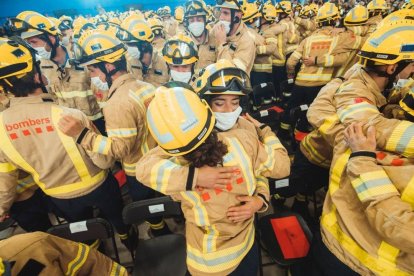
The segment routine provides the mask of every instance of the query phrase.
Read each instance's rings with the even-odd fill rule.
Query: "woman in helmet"
[[[126,44],[128,53],[126,56],[128,64],[128,71],[140,80],[150,83],[157,87],[165,83],[169,80],[168,68],[158,51],[154,49],[151,43],[153,41],[154,35],[149,25],[145,20],[142,15],[133,14],[124,19],[119,29],[117,37]]]
[[[269,194],[267,185],[256,180],[255,172],[264,177],[274,175],[276,169],[266,166],[274,162],[255,135],[245,130],[239,129],[226,132],[215,131],[215,117],[210,107],[193,92],[179,87],[170,89],[159,88],[154,99],[149,107],[147,119],[150,130],[159,145],[148,155],[162,155],[168,158],[169,164],[154,184],[147,176],[148,165],[144,158],[137,166],[137,179],[152,188],[169,195],[181,202],[186,222],[187,262],[189,272],[193,275],[256,275],[258,267],[257,247],[254,243],[254,230],[253,217],[246,218],[243,214],[232,215],[234,208],[240,207],[240,199],[254,197],[259,210],[265,206]],[[184,176],[174,171],[181,165],[188,166],[193,173],[195,168],[206,166],[214,167],[230,166],[236,176],[224,185],[212,185],[204,188],[192,186],[191,183],[185,184]],[[227,90],[239,89],[245,85],[234,79],[228,85]],[[209,83],[211,88],[219,83]]]
[[[178,81],[186,83],[189,83],[192,77],[195,72],[195,65],[198,60],[198,53],[197,48],[194,42],[189,37],[184,34],[178,34],[177,36],[167,40],[162,50],[162,54],[165,61],[167,63],[171,78],[172,81]]]

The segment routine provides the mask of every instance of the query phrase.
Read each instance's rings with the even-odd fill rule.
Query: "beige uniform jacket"
[[[108,137],[103,136],[92,131],[88,131],[80,142],[83,147],[88,150],[97,153],[110,156],[117,160],[120,160],[127,175],[134,176],[136,163],[147,151],[155,146],[155,141],[149,133],[146,121],[146,109],[153,97],[155,90],[153,86],[138,80],[128,73],[117,78],[110,87],[108,99],[103,109]]]
[[[197,46],[198,50],[198,58],[199,58],[195,66],[195,72],[196,74],[201,70],[207,66],[216,62],[217,60],[216,48],[216,44],[214,36],[214,32],[210,30],[207,30],[207,34],[205,40],[201,42],[200,42],[189,32],[186,33],[193,41]]]
[[[24,171],[32,176],[36,184],[49,196],[59,198],[75,198],[89,193],[96,189],[106,179],[107,173],[106,169],[113,164],[113,159],[86,151],[76,143],[75,139],[65,135],[59,130],[58,125],[59,120],[63,114],[68,114],[82,120],[84,124],[94,131],[94,127],[82,112],[74,109],[70,109],[56,105],[53,103],[44,101],[44,95],[36,96],[13,98],[9,108],[0,114],[0,169],[0,214],[7,212],[14,200],[19,189],[25,190],[33,186],[30,179],[18,184],[19,171]]]
[[[0,241],[0,257],[10,263],[14,263],[11,270],[12,275],[18,275],[23,271],[28,272],[28,270],[35,275],[47,276],[54,275],[100,275],[127,276],[128,274],[125,268],[114,262],[108,257],[84,244],[71,241],[64,239],[42,232],[34,232],[32,233],[20,234],[7,239]],[[40,267],[41,271],[33,271],[34,267]],[[36,263],[39,265],[30,266]]]
[[[284,67],[286,60],[286,54],[287,42],[288,38],[287,31],[288,26],[285,24],[282,25],[277,23],[270,24],[265,24],[260,27],[259,34],[265,38],[265,44],[257,47],[256,52],[259,55],[268,54],[266,55],[271,55],[272,62],[272,66]]]
[[[166,41],[165,39],[161,37],[156,37],[158,38],[155,38],[152,42],[153,47],[156,51],[161,52],[162,52],[162,50]]]
[[[266,45],[266,41],[264,37],[258,33],[258,30],[249,28],[249,31],[253,34],[255,38],[254,39],[256,43],[257,46],[256,51],[256,56],[254,62],[253,68],[252,70],[256,72],[272,73],[272,61],[271,54],[265,54],[267,53],[259,54],[258,55],[258,50],[261,46],[265,46]]]
[[[87,115],[90,120],[95,120],[101,118],[102,114],[96,98],[91,88],[90,76],[86,68],[82,68],[75,66],[68,65],[64,68],[59,67],[56,63],[50,60],[42,59],[41,60],[40,66],[42,74],[44,74],[48,82],[47,89],[57,100],[58,104],[66,107],[78,109]]]
[[[243,23],[240,23],[239,27],[233,35],[227,37],[227,42],[222,45],[217,45],[216,49],[217,53],[217,60],[222,59],[226,59],[230,61],[237,67],[245,71],[249,76],[253,66],[256,53],[256,45],[254,40],[254,36],[248,31],[248,27]]]
[[[201,189],[197,187],[186,185],[186,176],[179,173],[182,165],[188,165],[182,157],[167,157],[160,147],[155,148],[137,164],[137,179],[146,185],[162,193],[172,196],[174,200],[180,201],[186,221],[187,259],[188,269],[192,275],[228,275],[236,268],[254,243],[254,231],[253,218],[236,224],[229,221],[226,214],[229,207],[240,204],[236,197],[242,195],[250,196],[260,194],[269,198],[268,184],[260,177],[270,177],[279,174],[279,168],[273,165],[277,162],[274,155],[270,153],[278,147],[282,147],[277,138],[273,135],[267,138],[273,141],[269,147],[258,141],[257,136],[248,131],[240,129],[233,129],[229,131],[218,133],[218,138],[228,146],[228,152],[223,159],[223,166],[237,166],[241,169],[237,178],[227,185],[226,190],[210,189]],[[162,156],[163,161],[154,166],[152,162],[146,161],[154,155]],[[152,180],[156,177],[156,181]]]
[[[143,71],[143,65],[138,59],[134,59],[127,55],[128,71],[135,77],[139,80],[146,82],[153,85],[153,86],[158,87],[164,84],[168,81],[170,77],[168,71],[168,67],[166,63],[161,55],[158,51],[154,50],[152,57],[152,61],[145,73]]]
[[[306,18],[296,17],[294,20],[294,21],[296,28],[297,31],[299,35],[299,42],[301,41],[312,34],[317,28],[317,24],[315,20],[310,18]]]
[[[299,42],[299,35],[297,31],[295,26],[294,21],[291,17],[286,17],[279,21],[278,24],[286,27],[286,31],[287,41],[285,55],[287,55],[294,52],[298,46]]]
[[[329,82],[332,78],[335,67],[338,67],[344,64],[349,57],[356,39],[355,35],[348,31],[337,34],[335,34],[333,27],[324,27],[317,30],[310,36],[301,42],[299,46],[288,59],[286,66],[288,74],[294,74],[296,65],[302,58],[318,56],[316,65],[307,66],[303,63],[295,79],[295,84],[308,87],[321,86]]]
[[[169,38],[174,37],[177,33],[178,25],[179,25],[177,21],[172,17],[169,18],[162,21],[162,22],[167,38]]]

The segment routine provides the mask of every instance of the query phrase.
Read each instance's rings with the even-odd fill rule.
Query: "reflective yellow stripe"
[[[60,91],[57,93],[56,94],[57,97],[61,99],[69,99],[77,97],[81,98],[85,98],[89,96],[94,96],[94,92],[93,94],[92,90],[87,90],[85,91]]]
[[[265,45],[261,45],[257,47],[258,54],[261,55],[265,53],[266,51],[266,46]]]
[[[16,188],[16,192],[20,194],[21,193],[32,187],[36,185],[36,184],[32,176],[30,175],[25,178],[21,179],[18,179],[17,182],[18,184]]]
[[[290,124],[281,122],[280,125],[281,129],[287,130],[291,129],[291,128]]]
[[[340,183],[342,175],[344,172],[351,153],[351,149],[347,149],[338,159],[336,159],[334,164],[332,164],[332,168],[329,187],[329,191],[332,196],[339,188]]]
[[[224,158],[224,166],[241,166],[242,169],[241,172],[246,183],[247,187],[248,195],[253,195],[255,188],[255,178],[253,174],[253,169],[249,156],[246,152],[243,147],[240,143],[237,138],[225,138],[229,146],[229,152],[231,152],[234,158],[231,160]],[[274,159],[273,158],[269,161],[273,161],[272,163],[273,165]],[[273,155],[273,152],[270,154]],[[265,164],[268,165],[270,164]]]
[[[277,138],[273,136],[272,136],[265,138],[263,145],[267,154],[267,159],[263,162],[259,164],[259,168],[258,169],[254,174],[259,175],[265,171],[271,171],[273,168],[276,162],[275,157],[275,153],[274,151],[279,148],[281,148],[281,144]]]
[[[277,44],[278,42],[278,40],[277,39],[273,37],[268,37],[270,38],[266,38],[265,41],[267,44]]]
[[[332,55],[328,54],[326,55],[325,56],[325,67],[331,67],[333,65],[334,61],[334,57]]]
[[[90,246],[90,248],[97,249],[98,249],[99,245],[101,244],[101,240],[100,239],[96,239]]]
[[[396,260],[399,254],[400,250],[387,243],[384,241],[382,241],[377,253],[378,254],[378,258],[383,261],[388,261],[395,265],[396,265]]]
[[[380,196],[385,194],[394,193],[398,194],[397,190],[388,177],[388,175],[382,170],[374,171],[361,174],[358,178],[355,179],[351,182],[359,198],[363,202],[371,199],[374,197]]]
[[[17,169],[13,164],[9,163],[0,163],[0,173],[6,173],[11,172],[17,170]]]
[[[401,121],[393,131],[386,145],[386,150],[388,151],[401,153],[403,155],[410,158],[414,157],[414,124],[410,122],[406,121]]]
[[[366,102],[360,102],[362,103],[353,104],[348,106],[344,109],[338,112],[338,115],[341,122],[343,122],[349,118],[349,117],[358,113],[371,113],[378,114],[379,112],[377,108],[373,105]]]
[[[92,151],[100,154],[107,155],[110,149],[112,141],[106,137],[98,134],[94,142]]]
[[[166,194],[171,174],[173,169],[178,167],[178,165],[172,161],[175,159],[169,159],[167,160],[163,160],[157,163],[151,168],[150,181],[151,188],[162,193]]]
[[[103,117],[103,116],[102,112],[100,112],[94,115],[90,115],[86,117],[88,117],[88,119],[93,121]]]
[[[219,233],[214,224],[211,226],[206,226],[205,229],[205,233],[203,236],[203,253],[210,253],[216,251],[217,239],[219,235]]]
[[[155,224],[148,222],[148,223],[151,229],[158,230],[159,230],[165,227],[165,223],[163,219],[162,221],[158,223],[153,223]]]
[[[337,222],[335,206],[331,206],[333,207],[331,212],[322,215],[321,222],[322,227],[326,230],[338,241],[342,248],[344,250],[358,260],[362,264],[369,269],[375,273],[379,275],[407,276],[412,275],[403,271],[402,271],[397,268],[395,262],[385,259],[381,258],[377,258],[371,255],[362,248],[350,237],[341,229]]]
[[[107,129],[108,137],[123,137],[123,138],[136,136],[137,134],[137,129],[135,128],[120,128],[118,129]]]
[[[413,176],[404,190],[401,197],[402,200],[410,204],[413,210],[414,210],[414,176]]]
[[[331,127],[339,123],[339,118],[336,113],[335,115],[332,115],[326,118],[323,123],[318,129],[320,133],[322,136],[326,136],[328,130],[332,128]]]
[[[294,45],[291,45],[287,47],[286,52],[288,54],[294,52],[297,48],[298,47],[295,43]]]
[[[321,74],[317,73],[313,74],[299,72],[297,76],[296,80],[309,81],[330,81],[332,77],[332,74]]]
[[[127,175],[131,175],[135,176],[136,163],[132,164],[127,163],[123,162],[122,165],[124,170]]]
[[[292,56],[298,59],[299,59],[303,56],[301,54],[295,51],[292,53]]]
[[[130,90],[129,93],[129,95],[135,102],[140,104],[142,106],[141,107],[145,108],[144,103],[155,95],[154,92],[155,92],[155,88],[153,86],[147,85],[143,87],[142,87],[135,91]]]
[[[210,225],[209,219],[208,216],[206,209],[203,205],[200,196],[195,192],[189,191],[185,191],[187,192],[182,192],[180,193],[183,198],[190,203],[193,207],[192,209],[194,214],[195,224],[198,226],[203,226]]]
[[[76,275],[79,269],[80,269],[87,259],[89,254],[90,248],[84,244],[78,243],[78,247],[79,246],[77,255],[68,265],[67,272],[64,274],[69,275]]]
[[[254,64],[253,67],[253,71],[260,72],[269,72],[267,71],[271,72],[272,70],[272,64]]]
[[[273,60],[273,64],[277,64],[281,62],[283,66],[285,64],[286,58],[284,53],[283,44],[283,34],[279,34],[277,37],[278,44],[277,42],[278,47],[277,48],[280,60]]]
[[[203,253],[198,250],[187,244],[187,264],[192,267],[199,271],[207,273],[218,273],[225,270],[229,269],[238,265],[246,255],[251,248],[253,244],[254,240],[254,231],[253,222],[249,226],[248,232],[243,242],[235,246],[216,251],[209,253]]]
[[[314,162],[319,164],[324,167],[330,167],[330,160],[328,160],[321,155],[320,154],[312,145],[310,141],[310,137],[308,134],[305,138],[301,143],[306,150],[310,158],[313,159]]]
[[[110,274],[110,276],[111,276],[128,275],[126,269],[122,266],[115,262],[112,263],[112,268]]]

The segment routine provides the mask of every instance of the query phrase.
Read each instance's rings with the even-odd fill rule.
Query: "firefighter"
[[[154,86],[140,81],[127,72],[127,67],[125,55],[126,51],[124,44],[116,38],[115,34],[102,30],[92,30],[84,33],[78,41],[79,48],[76,57],[78,63],[83,66],[87,66],[92,77],[98,78],[100,82],[108,84],[109,90],[108,99],[103,109],[106,120],[108,138],[96,133],[73,117],[67,116],[60,120],[60,129],[67,135],[77,138],[77,143],[86,150],[112,157],[120,161],[127,176],[127,182],[129,193],[134,201],[154,197],[153,190],[149,189],[136,181],[134,176],[136,163],[150,149],[155,146],[155,142],[148,133],[145,119],[146,109],[154,94]],[[150,222],[152,227],[152,234],[157,235],[169,230],[162,221],[157,218]]]
[[[154,35],[154,38],[152,42],[153,47],[158,51],[161,51],[164,46],[165,42],[165,37],[164,28],[161,21],[156,17],[155,16],[148,19],[148,23],[150,24],[152,31]]]
[[[204,68],[209,65],[216,62],[216,46],[215,39],[212,31],[207,30],[207,16],[208,12],[205,3],[201,0],[194,0],[192,1],[188,1],[185,6],[184,23],[189,35],[197,47],[198,51],[198,56],[199,58],[195,67],[195,73],[197,73]]]
[[[135,14],[129,16],[123,20],[120,31],[117,36],[120,40],[127,44],[127,52],[128,71],[134,75],[138,79],[151,84],[157,87],[165,83],[169,80],[168,68],[159,52],[154,49],[151,43],[154,37],[154,36],[148,23],[141,17]]]
[[[174,17],[175,19],[178,23],[177,30],[177,34],[180,33],[184,33],[185,31],[185,27],[183,23],[184,21],[184,14],[185,12],[183,7],[181,6],[177,6],[174,12]]]
[[[171,9],[169,6],[165,6],[161,8],[162,12],[161,12],[160,16],[162,20],[163,25],[163,29],[165,30],[167,38],[169,38],[174,37],[177,33],[178,23],[171,15]]]
[[[218,0],[217,3],[216,8],[218,8],[220,13],[218,22],[213,29],[214,34],[216,41],[217,60],[222,59],[230,60],[235,66],[241,69],[250,75],[250,73],[254,63],[256,47],[254,40],[254,36],[249,32],[247,26],[242,21],[242,13],[236,0]]]
[[[122,200],[117,181],[107,170],[113,163],[112,158],[86,151],[76,144],[76,140],[63,134],[58,127],[59,121],[66,113],[75,117],[89,127],[94,134],[96,129],[93,125],[81,111],[56,105],[51,101],[48,94],[42,93],[41,70],[35,59],[35,52],[33,48],[21,39],[2,40],[0,44],[2,54],[0,84],[8,91],[15,95],[10,104],[9,108],[0,114],[0,134],[1,138],[0,155],[1,200],[0,221],[4,220],[15,198],[18,183],[19,171],[24,171],[32,176],[36,184],[49,197],[53,204],[67,221],[72,222],[88,219],[92,217],[92,207],[96,206],[107,219],[115,226],[122,241],[132,250],[137,240],[136,236],[128,235],[128,229],[122,220]]]
[[[369,33],[372,33],[376,28],[383,18],[387,13],[389,11],[389,7],[386,1],[384,0],[373,0],[368,3],[367,7],[369,14],[369,19],[366,24],[370,27]]]
[[[315,20],[316,14],[318,14],[314,12],[309,5],[305,5],[300,11],[297,17],[296,16],[294,22],[299,35],[299,41],[301,41],[312,34],[316,29],[317,28],[317,24]]]
[[[59,36],[60,32],[52,22],[44,16],[38,13],[30,11],[21,12],[15,19],[12,19],[13,25],[13,30],[30,43],[41,58],[41,66],[42,72],[45,77],[45,82],[48,92],[57,98],[57,102],[63,106],[79,109],[87,115],[89,119],[93,121],[100,131],[105,131],[103,116],[100,108],[94,95],[91,90],[91,86],[88,74],[85,68],[74,66],[69,63],[69,52],[64,46],[60,45]]]
[[[180,87],[170,89],[159,88],[148,110],[148,118],[150,130],[159,145],[150,154],[169,156],[170,164],[168,173],[162,174],[160,180],[156,182],[152,181],[148,173],[148,168],[144,159],[137,166],[137,179],[149,186],[180,201],[186,221],[187,261],[189,272],[193,275],[256,275],[259,263],[256,246],[254,242],[254,231],[253,217],[251,213],[240,212],[240,200],[246,198],[252,198],[256,213],[266,210],[269,193],[268,186],[255,181],[255,173],[265,177],[273,175],[278,170],[267,166],[274,162],[256,136],[245,130],[236,130],[225,132],[218,132],[214,130],[215,118],[212,111],[205,101],[201,101],[194,92]],[[174,170],[179,163],[198,168],[205,165],[214,166],[230,166],[235,167],[236,178],[224,185],[210,185],[204,188],[192,186],[184,181],[182,174],[177,174]],[[211,262],[212,254],[217,259],[226,261]],[[234,82],[229,82],[229,90],[233,90],[232,85],[239,85]],[[194,212],[195,208],[200,208],[201,212]],[[166,111],[159,113],[160,108]]]
[[[16,235],[5,240],[0,241],[0,272],[5,272],[4,276],[28,274],[35,275],[72,275],[76,274],[85,275],[97,274],[102,275],[117,275],[128,276],[127,270],[123,267],[97,251],[84,244],[71,241],[42,232],[35,232]],[[9,263],[8,269],[2,270],[1,259]]]
[[[186,83],[190,83],[191,79],[195,72],[195,67],[198,60],[198,55],[197,48],[194,43],[189,37],[184,34],[178,34],[177,36],[167,40],[162,51],[163,58],[167,64],[170,75],[172,81],[178,81]]]

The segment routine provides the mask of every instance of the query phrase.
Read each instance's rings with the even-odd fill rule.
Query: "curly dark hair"
[[[211,134],[207,138],[199,147],[191,152],[184,155],[183,157],[188,161],[195,167],[198,168],[206,165],[209,166],[214,167],[219,164],[223,165],[223,159],[224,155],[228,152],[227,146],[223,142],[218,140],[217,131],[213,130]]]

